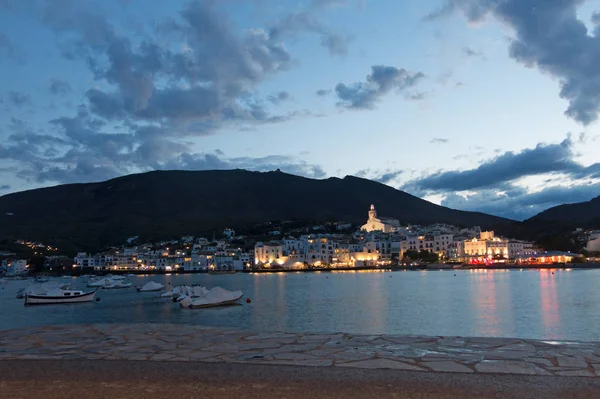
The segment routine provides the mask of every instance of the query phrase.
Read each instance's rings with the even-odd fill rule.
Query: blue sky
[[[99,181],[126,174],[158,169],[223,169],[280,170],[313,178],[354,175],[376,180],[443,205],[521,219],[560,203],[586,201],[600,194],[600,131],[597,120],[600,110],[600,0],[545,0],[222,0],[151,2],[144,0],[0,0],[0,195],[31,188],[67,183]]]

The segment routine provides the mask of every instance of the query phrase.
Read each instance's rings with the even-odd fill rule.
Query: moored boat
[[[209,290],[201,286],[203,292],[198,297],[194,298],[186,295],[180,302],[180,307],[193,309],[198,308],[204,308],[222,306],[237,305],[242,297],[243,295],[242,291],[229,291],[220,287],[214,287]]]
[[[129,288],[133,286],[134,285],[130,282],[122,281],[109,280],[106,284],[101,287],[104,289],[116,289]]]
[[[89,302],[95,300],[96,290],[86,292],[75,290],[67,290],[58,289],[45,292],[44,294],[29,294],[25,295],[25,305],[44,304],[78,303],[85,302]]]
[[[150,281],[140,287],[137,287],[137,291],[140,292],[152,292],[159,291],[163,290],[165,286],[163,284],[157,283],[153,281]]]

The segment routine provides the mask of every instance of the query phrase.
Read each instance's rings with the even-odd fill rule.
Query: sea
[[[24,306],[24,299],[15,299],[18,289],[27,286],[32,281],[14,280],[0,285],[0,329],[19,329],[31,326],[100,323],[165,323],[240,328],[259,331],[320,332],[345,332],[357,334],[396,334],[442,336],[473,336],[595,341],[600,340],[600,269],[586,270],[553,269],[541,270],[514,270],[359,271],[337,272],[232,274],[222,275],[200,274],[177,274],[127,277],[136,287],[151,280],[172,286],[198,284],[211,288],[217,286],[230,290],[243,290],[244,297],[239,306],[204,309],[183,309],[170,300],[160,297],[158,292],[139,293],[133,288],[98,291],[99,301],[79,304]],[[86,289],[87,277],[69,277],[61,279],[74,287]]]

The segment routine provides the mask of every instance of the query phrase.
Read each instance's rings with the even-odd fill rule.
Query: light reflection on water
[[[25,280],[0,285],[0,329],[15,328],[37,325],[80,323],[122,323],[130,322],[175,323],[247,328],[255,330],[317,331],[339,331],[376,334],[380,333],[464,336],[510,336],[530,338],[586,340],[600,340],[600,314],[597,310],[600,302],[600,270],[552,270],[533,271],[505,270],[461,271],[445,271],[348,273],[286,273],[219,275],[179,275],[132,277],[135,286],[150,280],[173,284],[201,284],[210,287],[218,285],[231,290],[241,289],[253,302],[234,307],[196,310],[183,310],[154,293],[137,293],[133,289],[99,291],[100,302],[72,305],[50,305],[35,307],[23,307],[23,300],[14,299],[17,289],[26,285]],[[74,288],[84,288],[85,279],[73,278]]]

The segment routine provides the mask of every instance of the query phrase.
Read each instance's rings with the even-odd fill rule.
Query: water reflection
[[[554,270],[550,270],[546,269],[539,272],[540,281],[539,285],[540,291],[540,309],[545,335],[551,338],[555,337],[556,333],[556,329],[560,322],[559,313],[559,303],[557,298],[556,285]]]
[[[478,317],[478,328],[482,333],[484,335],[495,336],[499,334],[499,324],[496,306],[496,292],[495,274],[493,271],[483,270],[483,271],[474,275],[475,283],[474,285],[476,294],[476,306]]]

